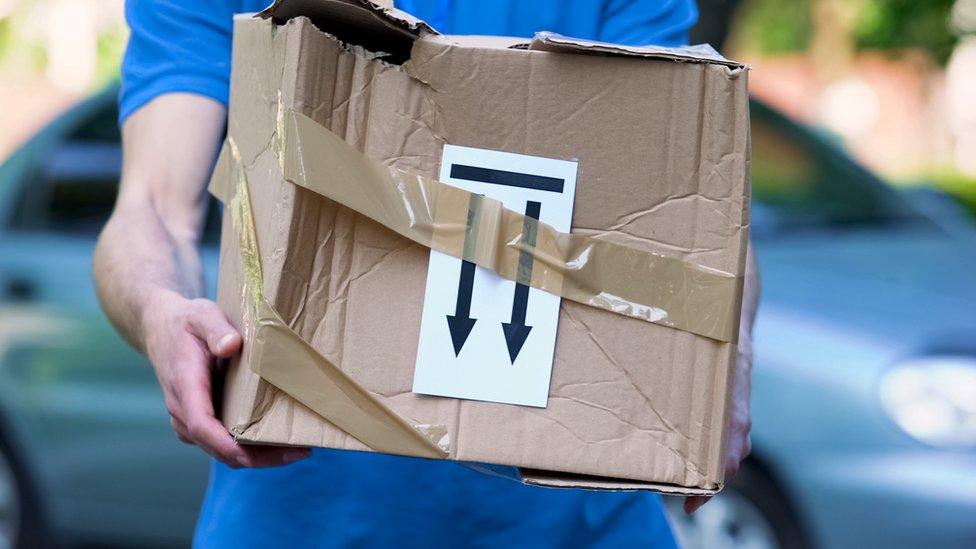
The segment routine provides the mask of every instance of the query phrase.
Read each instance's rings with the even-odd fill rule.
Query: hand
[[[759,301],[761,283],[758,265],[751,241],[748,246],[743,291],[742,314],[739,330],[738,354],[732,384],[732,403],[727,444],[725,456],[725,478],[726,484],[737,474],[741,463],[751,452],[750,430],[751,426],[750,412],[751,374],[753,359],[753,332]],[[685,499],[684,509],[690,515],[707,502],[710,498],[706,496],[690,496]]]
[[[142,321],[145,349],[162,387],[172,426],[181,442],[196,445],[218,460],[231,467],[262,467],[284,465],[310,456],[309,449],[264,446],[238,445],[227,430],[215,416],[211,391],[211,375],[217,358],[229,358],[241,351],[242,339],[215,303],[204,299],[189,300],[174,292],[162,290],[148,302]]]
[[[729,423],[729,428],[725,459],[725,480],[727,484],[737,474],[741,463],[751,452],[750,428],[751,430],[750,409],[751,369],[752,361],[751,341],[740,340],[739,350],[733,382],[732,408]],[[685,499],[684,506],[685,512],[690,515],[707,502],[711,496],[689,496]]]

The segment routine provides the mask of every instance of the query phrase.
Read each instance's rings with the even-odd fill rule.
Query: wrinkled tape
[[[256,233],[245,174],[234,141],[228,138],[211,182],[211,191],[229,206],[234,228],[238,235],[243,266],[242,304],[244,334],[251,367],[259,376],[295,399],[361,442],[379,452],[435,458],[447,458],[449,443],[446,428],[411,423],[389,408],[314,349],[287,325],[264,295],[262,270],[258,251]]]
[[[501,276],[590,306],[668,326],[722,341],[734,341],[737,330],[737,298],[739,286],[736,275],[591,236],[562,233],[546,224],[503,207],[502,203],[425,177],[398,170],[371,159],[310,118],[290,110],[278,114],[278,153],[285,179],[339,203],[424,246],[487,268]]]

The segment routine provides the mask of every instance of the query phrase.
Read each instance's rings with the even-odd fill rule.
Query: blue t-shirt
[[[125,12],[131,33],[123,62],[120,101],[120,121],[153,98],[168,92],[189,92],[203,95],[228,104],[233,14],[262,11],[271,0],[126,0]],[[633,45],[653,44],[675,46],[687,43],[689,30],[699,15],[693,0],[399,0],[397,6],[427,21],[439,31],[450,34],[470,34],[530,37],[537,31],[548,30],[569,36]]]
[[[659,497],[648,493],[618,493],[538,488],[479,473],[455,463],[354,452],[315,450],[310,458],[288,466],[269,469],[231,469],[214,461],[208,490],[200,515],[194,544],[199,547],[267,547],[424,546],[615,547],[619,546],[672,547],[676,545]],[[132,32],[123,63],[120,102],[120,121],[157,96],[170,92],[192,92],[227,103],[233,13],[260,11],[270,0],[127,0],[125,13]],[[396,5],[426,20],[442,32],[453,34],[489,34],[528,37],[541,29],[567,35],[620,43],[682,45],[698,15],[692,0],[402,0]]]

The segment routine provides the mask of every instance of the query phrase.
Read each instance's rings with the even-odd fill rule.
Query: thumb
[[[205,342],[211,354],[219,358],[229,358],[239,352],[242,343],[241,336],[227,320],[224,314],[214,302],[206,299],[196,299],[191,302],[191,310],[188,315],[188,324],[191,332]]]
[[[712,498],[709,496],[687,496],[684,502],[684,510],[686,514],[691,515]]]

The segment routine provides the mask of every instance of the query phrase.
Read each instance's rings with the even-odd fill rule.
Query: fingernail
[[[302,449],[292,449],[287,451],[283,454],[282,458],[285,463],[291,463],[305,458],[310,455],[310,451]]]
[[[248,468],[253,466],[253,463],[251,459],[247,456],[239,456],[237,459],[238,464],[243,467],[247,467]]]
[[[232,334],[227,334],[219,340],[217,344],[217,348],[218,352],[224,352],[231,344],[235,336]]]

